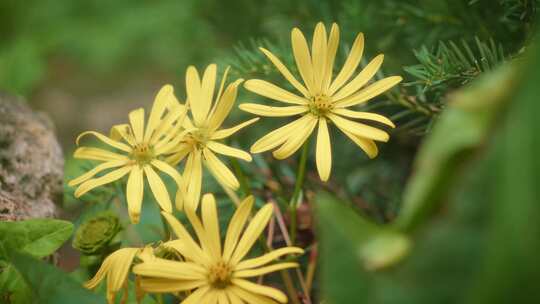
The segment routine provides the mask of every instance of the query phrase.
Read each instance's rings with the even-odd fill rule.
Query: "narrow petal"
[[[162,87],[157,94],[154,101],[150,114],[144,136],[144,141],[148,142],[153,134],[154,131],[158,125],[165,111],[170,104],[179,104],[179,103],[174,94],[174,89],[172,85],[168,84]]]
[[[204,107],[202,100],[203,93],[201,88],[202,84],[197,71],[194,66],[189,66],[186,72],[186,85],[187,99],[190,106],[191,111],[195,124],[203,123],[205,118]]]
[[[316,152],[316,162],[319,175],[322,181],[327,181],[330,175],[332,163],[332,158],[330,138],[326,118],[319,118],[319,125],[317,137]]]
[[[183,205],[186,195],[186,186],[185,182],[182,177],[175,168],[174,168],[167,163],[159,160],[154,160],[150,163],[159,170],[165,173],[174,179],[177,185],[177,191],[175,199],[175,205],[178,210],[183,210]]]
[[[235,268],[237,271],[259,267],[267,264],[271,262],[284,255],[291,254],[303,254],[304,250],[300,248],[296,247],[283,247],[269,252],[262,256],[242,261]]]
[[[109,161],[101,164],[95,167],[89,171],[70,181],[68,183],[69,186],[74,186],[79,184],[93,177],[97,174],[105,170],[122,166],[126,165],[128,161],[126,160],[121,160],[119,161]]]
[[[126,281],[130,267],[131,267],[133,260],[135,256],[140,250],[139,248],[123,248],[118,250],[113,253],[108,257],[112,260],[113,265],[110,269],[107,281],[108,293],[114,293],[120,290],[124,285]]]
[[[261,47],[260,49],[274,65],[287,80],[300,92],[306,97],[308,97],[309,93],[305,87],[299,82],[287,68],[274,54],[267,50]]]
[[[164,212],[161,213],[169,224],[171,228],[175,234],[179,239],[183,241],[185,246],[182,248],[175,248],[181,250],[181,254],[190,260],[200,262],[204,264],[208,264],[210,260],[208,256],[199,246],[193,239],[190,234],[182,224],[182,223],[175,218],[172,214]]]
[[[179,131],[183,124],[186,119],[187,113],[188,108],[183,105],[179,105],[169,109],[170,110],[157,124],[149,140],[150,144],[155,146],[157,149],[165,144],[171,140]]]
[[[300,118],[286,125],[272,131],[258,140],[251,146],[250,151],[252,153],[260,153],[274,148],[278,146],[284,142],[296,129],[305,124],[312,119],[311,115],[305,115]]]
[[[201,297],[200,303],[211,304],[219,304],[218,301],[218,297],[221,291],[219,291],[215,289],[211,288],[204,296]]]
[[[231,304],[244,304],[245,302],[231,290],[231,287],[228,288],[224,290]],[[263,304],[265,302],[251,302],[252,303],[259,303]],[[251,303],[249,302],[247,302],[247,303]]]
[[[238,264],[239,261],[242,260],[249,251],[257,239],[264,230],[273,214],[273,205],[268,203],[262,208],[257,213],[250,222],[239,242],[233,254],[230,262],[234,265]]]
[[[218,291],[217,303],[220,304],[227,304],[232,303],[229,300],[225,291],[220,291],[219,293]]]
[[[211,237],[206,230],[201,221],[194,210],[188,208],[184,211],[196,234],[203,251],[208,254],[214,261],[220,259],[220,251],[212,244]],[[208,194],[204,195],[207,196]]]
[[[335,100],[335,108],[344,108],[349,107],[363,103],[381,94],[390,89],[402,81],[402,77],[398,76],[391,76],[375,82],[357,93],[351,96],[345,98],[341,100]]]
[[[132,166],[126,166],[128,167],[123,167],[108,173],[103,176],[96,178],[90,179],[84,182],[78,187],[74,193],[75,197],[79,197],[83,195],[89,191],[95,188],[112,182],[121,178],[129,172],[131,171]]]
[[[134,138],[132,133],[131,126],[128,124],[119,124],[111,127],[109,136],[112,140],[119,141],[122,139],[126,142],[131,146],[135,146],[135,138]]]
[[[78,136],[76,140],[76,144],[79,145],[79,143],[80,139],[86,135],[93,135],[98,139],[108,145],[123,151],[129,153],[133,150],[132,149],[131,147],[123,143],[114,140],[98,132],[92,131],[87,131],[82,133]]]
[[[191,208],[192,210],[196,210],[199,203],[200,196],[201,192],[202,182],[202,166],[201,151],[195,151],[188,156],[188,161],[185,169],[183,178],[187,184],[186,199],[184,203],[184,208]],[[188,175],[185,174],[188,173]]]
[[[224,243],[223,258],[225,261],[229,261],[236,246],[241,233],[244,228],[249,217],[254,203],[254,196],[249,196],[241,202],[238,207],[234,214],[230,220],[227,230],[226,238]]]
[[[138,166],[133,166],[133,168],[128,179],[126,191],[126,195],[128,207],[128,212],[132,223],[137,223],[139,222],[142,203],[143,198],[144,188],[143,170]]]
[[[357,68],[361,60],[363,54],[364,48],[364,35],[361,33],[359,33],[356,38],[354,42],[350,52],[341,70],[336,77],[330,86],[328,94],[332,95],[346,83]]]
[[[331,29],[328,42],[326,64],[324,73],[325,74],[322,86],[323,92],[328,92],[332,80],[334,63],[339,43],[339,37],[340,35],[339,28],[336,23],[333,23]]]
[[[384,60],[384,55],[378,55],[352,80],[335,94],[333,96],[334,100],[339,100],[349,96],[355,93],[370,81],[380,68]]]
[[[181,304],[198,304],[205,303],[201,301],[203,298],[210,289],[210,287],[208,286],[204,286],[202,287],[197,289],[181,302]],[[211,303],[209,304],[213,304],[215,303]]]
[[[140,282],[140,288],[149,293],[170,293],[182,291],[186,291],[198,288],[206,284],[206,280],[175,280],[169,279],[165,280],[161,278],[142,278]]]
[[[269,287],[253,283],[249,281],[241,279],[233,279],[232,282],[235,285],[249,292],[269,297],[281,303],[286,303],[287,299],[286,295],[282,292],[274,288]]]
[[[216,204],[214,196],[210,194],[203,195],[201,213],[204,227],[207,233],[209,239],[214,250],[218,252],[221,258],[221,238],[219,226],[219,222]]]
[[[257,79],[252,79],[245,82],[244,87],[248,90],[252,92],[268,98],[290,104],[305,105],[309,102],[307,99],[299,96],[281,88],[269,82],[263,80]]]
[[[143,142],[144,128],[144,112],[145,114],[143,107],[138,109],[130,112],[129,115],[129,120],[134,134],[135,140],[135,141],[139,143]]]
[[[167,279],[186,280],[201,280],[205,279],[206,271],[203,267],[197,264],[189,262],[185,262],[173,261],[160,258],[156,258],[155,260],[138,264],[133,267],[133,273],[148,277],[154,277]]]
[[[326,29],[323,23],[319,22],[316,26],[314,32],[312,43],[312,52],[313,71],[314,87],[317,92],[322,92],[322,84],[325,77],[325,73],[327,54],[327,38]]]
[[[250,154],[242,150],[225,145],[215,141],[208,141],[206,145],[208,148],[217,153],[224,155],[233,157],[244,160],[249,162],[253,160]]]
[[[240,109],[246,112],[251,113],[257,115],[269,117],[284,117],[291,116],[304,113],[308,111],[308,106],[295,106],[279,107],[275,107],[258,104],[244,103],[239,106]]]
[[[217,74],[217,64],[210,64],[206,69],[203,75],[201,86],[201,90],[200,111],[201,111],[200,115],[204,121],[198,122],[196,123],[203,123],[207,118],[212,105],[213,97],[215,89]]]
[[[234,272],[234,277],[237,278],[246,278],[259,276],[285,269],[298,267],[299,265],[298,263],[288,262],[286,263],[279,263],[259,268],[249,269],[237,271]]]
[[[382,130],[360,123],[349,120],[333,114],[329,114],[328,117],[336,126],[349,132],[354,135],[378,141],[387,142],[389,139],[389,134]]]
[[[227,66],[223,74],[219,89],[217,94],[215,98],[219,100],[222,96],[223,92],[227,78],[229,72],[231,67],[229,66]],[[213,114],[217,105],[217,103],[215,103],[212,112]]]
[[[378,149],[374,141],[370,139],[365,138],[355,135],[344,129],[338,126],[339,129],[356,144],[367,154],[369,158],[373,159],[374,158],[378,155]]]
[[[105,279],[110,270],[113,266],[112,259],[108,259],[106,258],[103,262],[100,267],[96,273],[91,279],[84,283],[84,287],[88,289],[93,289],[104,279]]]
[[[228,167],[219,160],[215,154],[208,149],[203,150],[205,160],[205,164],[214,177],[221,183],[225,186],[234,189],[239,189],[239,183],[237,179]]]
[[[226,118],[229,114],[236,100],[238,91],[238,87],[244,80],[240,79],[228,85],[223,95],[217,101],[211,115],[208,119],[208,126],[209,130],[214,131],[218,129],[222,124]]]
[[[297,151],[312,133],[316,125],[318,120],[314,116],[310,115],[305,115],[310,118],[306,123],[300,126],[296,129],[292,131],[294,131],[284,143],[281,147],[273,152],[273,156],[277,159],[283,159],[287,158]]]
[[[128,157],[125,155],[119,154],[102,149],[98,148],[90,147],[80,147],[75,150],[73,157],[77,159],[98,160],[102,161],[123,160],[128,160]]]
[[[144,169],[150,188],[158,204],[163,211],[171,213],[172,211],[172,205],[169,194],[166,187],[164,183],[157,173],[153,170],[151,166],[145,166]]]
[[[260,295],[236,286],[231,286],[231,287],[226,290],[231,292],[228,293],[232,295],[233,295],[246,303],[250,304],[254,303],[259,304],[274,304],[278,303],[276,302],[272,299],[265,296]],[[281,303],[287,303],[285,302],[287,301],[283,302]],[[242,303],[244,302],[239,302]]]
[[[313,67],[308,45],[306,40],[303,34],[298,28],[294,28],[291,33],[291,40],[294,58],[299,71],[311,96],[316,94],[315,89],[313,73]]]
[[[175,166],[179,163],[192,151],[192,147],[188,145],[184,144],[179,144],[178,146],[178,150],[174,152],[175,153],[165,158],[165,161],[169,164]]]
[[[340,109],[335,109],[334,108],[333,113],[351,118],[354,118],[375,121],[384,124],[393,128],[395,128],[395,124],[389,119],[385,116],[374,113],[366,112],[358,112],[342,108],[338,108]]]
[[[260,119],[258,118],[254,118],[239,124],[233,127],[224,129],[218,130],[212,134],[211,139],[214,140],[223,139],[228,137],[234,134],[245,127],[250,125],[258,121]]]

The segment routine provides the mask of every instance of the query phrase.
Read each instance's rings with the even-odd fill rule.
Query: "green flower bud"
[[[104,251],[110,244],[113,239],[121,229],[118,217],[110,213],[103,213],[95,216],[84,222],[77,230],[72,243],[72,246],[84,254],[89,255],[95,254]]]

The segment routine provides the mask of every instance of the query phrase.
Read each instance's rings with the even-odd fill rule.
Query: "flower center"
[[[325,116],[333,107],[332,99],[331,98],[324,94],[318,94],[314,96],[312,96],[310,101],[309,108],[311,113],[316,116]]]
[[[187,134],[185,138],[185,143],[192,146],[193,148],[197,149],[201,149],[205,147],[206,143],[209,139],[208,133],[206,129],[204,128],[199,128]]]
[[[209,269],[208,275],[208,279],[212,287],[219,289],[223,289],[230,285],[232,276],[232,270],[230,266],[224,262],[220,261]]]
[[[134,161],[141,166],[145,165],[149,163],[153,160],[155,156],[152,147],[145,143],[140,143],[142,144],[137,144],[134,146],[132,151],[129,156]]]

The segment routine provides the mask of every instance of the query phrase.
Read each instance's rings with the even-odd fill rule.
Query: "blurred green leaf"
[[[24,304],[31,303],[31,295],[29,292],[28,287],[26,283],[22,277],[14,267],[6,261],[0,260],[0,299],[1,303],[16,304]]]
[[[38,258],[44,257],[51,254],[59,248],[71,235],[73,231],[73,224],[67,221],[52,219],[33,219],[29,220],[16,222],[0,222],[0,237],[6,250],[19,250]]]

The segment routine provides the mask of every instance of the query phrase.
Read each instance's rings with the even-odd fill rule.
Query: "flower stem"
[[[296,177],[296,181],[294,191],[289,204],[290,229],[290,233],[292,245],[294,245],[296,240],[297,221],[297,217],[298,199],[303,186],[304,182],[305,173],[307,160],[309,145],[309,138],[303,145],[300,158]]]

